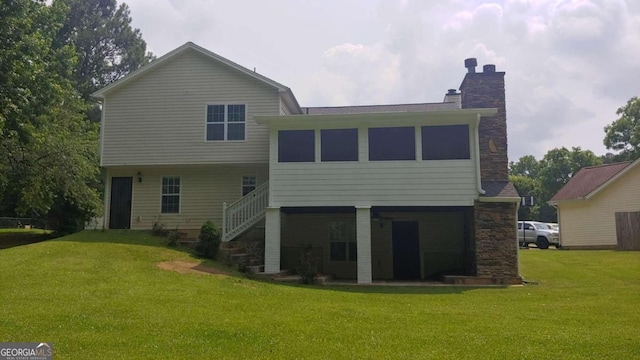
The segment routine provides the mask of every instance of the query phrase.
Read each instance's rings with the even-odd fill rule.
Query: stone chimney
[[[495,65],[483,65],[483,72],[477,73],[475,69],[478,61],[474,58],[464,60],[464,64],[468,71],[460,86],[461,96],[461,105],[462,109],[475,108],[497,108],[498,112],[496,116],[481,118],[479,128],[480,164],[482,181],[508,181],[507,134],[504,72],[496,72]]]
[[[445,103],[456,103],[457,107],[457,108],[461,108],[461,94],[456,91],[456,89],[448,89],[448,91],[445,95],[444,100]]]

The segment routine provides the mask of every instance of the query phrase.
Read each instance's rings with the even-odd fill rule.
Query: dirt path
[[[228,275],[228,273],[213,267],[203,265],[199,263],[175,260],[177,261],[173,261],[161,262],[156,265],[163,270],[168,270],[175,271],[181,273],[192,273],[212,275]]]

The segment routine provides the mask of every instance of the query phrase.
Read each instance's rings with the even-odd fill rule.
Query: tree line
[[[509,179],[515,186],[521,196],[530,195],[534,196],[535,202],[534,207],[520,207],[518,217],[522,220],[537,220],[545,222],[557,222],[557,216],[556,209],[546,203],[570,180],[570,178],[584,167],[628,161],[632,161],[640,158],[640,98],[632,97],[627,103],[615,112],[620,117],[604,128],[604,137],[603,142],[606,148],[613,151],[601,156],[596,156],[591,150],[583,150],[579,147],[574,147],[570,150],[564,147],[552,149],[545,154],[542,159],[538,160],[532,155],[523,156],[518,161],[509,163]]]
[[[53,0],[48,3],[42,0],[1,0],[0,5],[0,116],[0,216],[46,218],[57,223],[60,232],[71,232],[81,228],[88,219],[101,214],[103,181],[99,165],[99,132],[100,106],[90,95],[98,89],[122,77],[153,59],[154,55],[146,51],[146,45],[139,30],[132,28],[129,7],[125,4],[117,5],[116,0]]]

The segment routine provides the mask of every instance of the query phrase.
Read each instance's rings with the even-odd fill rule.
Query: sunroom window
[[[382,128],[368,128],[369,148],[369,161],[398,160],[415,160],[415,127],[386,127]]]
[[[443,160],[470,159],[469,129],[469,125],[444,125],[440,126],[424,126],[421,128],[422,142],[422,160]]]
[[[314,130],[282,130],[278,132],[278,162],[315,162],[315,134]]]

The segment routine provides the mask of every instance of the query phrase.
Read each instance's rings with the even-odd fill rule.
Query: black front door
[[[109,229],[129,229],[131,224],[132,183],[132,177],[113,177],[111,184],[110,210],[109,215]]]
[[[392,224],[392,239],[393,259],[394,279],[403,280],[413,280],[420,279],[421,274],[420,269],[419,225],[418,221],[394,221]]]

